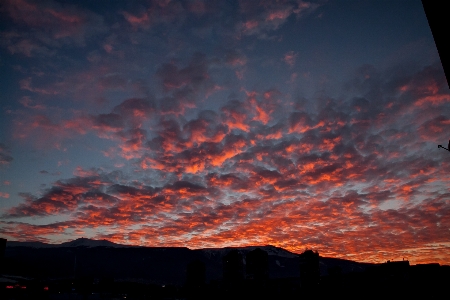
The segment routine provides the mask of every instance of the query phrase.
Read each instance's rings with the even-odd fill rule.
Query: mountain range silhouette
[[[59,244],[48,244],[40,242],[27,242],[7,241],[5,253],[5,265],[4,274],[15,274],[27,277],[65,278],[77,276],[104,277],[113,277],[117,280],[126,280],[162,284],[183,285],[186,279],[186,268],[190,261],[199,260],[205,264],[206,282],[222,279],[222,258],[232,250],[236,250],[243,255],[245,264],[245,255],[258,247],[268,253],[268,266],[269,278],[299,277],[299,260],[298,255],[282,248],[269,245],[263,246],[233,247],[197,249],[193,250],[186,247],[150,247],[123,245],[104,240],[96,240],[81,238],[75,240]],[[319,257],[320,275],[327,275],[328,269],[338,266],[345,273],[363,271],[372,264],[356,262],[349,260],[325,257]]]
[[[1,264],[0,295],[5,299],[123,299],[187,299],[293,299],[315,297],[359,296],[370,290],[374,295],[408,297],[420,292],[426,293],[432,298],[445,291],[450,275],[450,266],[442,266],[436,263],[410,266],[409,261],[389,261],[379,264],[362,263],[338,258],[321,257],[317,251],[306,250],[300,255],[272,245],[260,246],[190,249],[185,247],[150,247],[123,245],[104,240],[82,238],[59,244],[48,244],[40,242],[18,242],[2,240],[3,259]]]

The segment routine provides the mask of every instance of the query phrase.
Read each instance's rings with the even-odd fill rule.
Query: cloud
[[[148,13],[145,12],[141,15],[139,16],[133,15],[127,12],[124,12],[123,14],[125,18],[131,25],[135,26],[139,26],[148,27],[148,26],[150,23],[150,21]]]
[[[10,196],[10,194],[5,192],[0,192],[0,198],[9,198]]]
[[[13,161],[13,157],[11,156],[11,152],[9,148],[5,145],[1,143],[0,144],[0,166],[4,166],[7,165]]]
[[[237,29],[240,34],[250,36],[254,35],[262,39],[270,38],[270,34],[277,30],[292,16],[299,18],[311,14],[321,5],[316,3],[299,1],[287,1],[267,2],[261,1],[260,3],[252,1],[240,1],[240,10],[243,21],[237,24]]]
[[[339,97],[322,95],[298,100],[280,87],[274,88],[263,83],[246,83],[243,77],[232,95],[216,83],[234,72],[246,72],[254,62],[251,55],[230,45],[211,56],[185,49],[186,57],[179,56],[176,51],[158,61],[153,71],[145,66],[140,79],[121,72],[120,55],[126,52],[114,43],[115,39],[143,43],[140,34],[166,22],[180,24],[195,14],[200,27],[210,24],[209,3],[185,5],[173,2],[158,1],[147,7],[131,7],[117,23],[133,29],[125,37],[120,30],[99,43],[101,52],[119,61],[108,65],[108,58],[87,55],[93,68],[59,76],[57,84],[47,85],[36,76],[26,76],[21,83],[22,93],[32,93],[37,98],[22,98],[23,111],[16,119],[15,136],[30,142],[36,141],[46,148],[84,136],[95,142],[107,138],[108,148],[104,152],[125,174],[78,166],[72,171],[74,177],[55,181],[50,187],[34,193],[21,193],[23,201],[6,211],[1,226],[2,234],[23,240],[34,236],[44,241],[55,235],[90,227],[93,236],[110,238],[117,242],[142,243],[148,245],[187,245],[191,247],[212,247],[249,244],[274,244],[297,252],[307,246],[318,249],[324,256],[352,254],[354,259],[375,262],[385,259],[385,253],[408,253],[418,262],[433,243],[447,243],[449,203],[446,154],[434,146],[448,140],[450,110],[444,75],[440,66],[410,67],[405,70],[382,70],[370,65],[362,65],[347,82]],[[29,1],[21,8],[10,1],[8,11],[14,22],[36,26],[41,35],[35,39],[12,31],[8,33],[10,52],[21,53],[31,57],[46,50],[71,45],[79,47],[92,36],[85,29],[103,21],[83,11],[60,7],[51,1],[42,6]],[[304,2],[282,1],[258,5],[245,1],[239,2],[237,19],[224,22],[233,33],[240,32],[241,37],[271,38],[286,23],[314,11],[318,7]],[[56,109],[49,106],[35,107],[49,97],[73,95],[90,100],[83,103],[91,111]],[[41,225],[14,222],[15,218],[39,218],[42,224],[58,215],[67,221]],[[93,112],[90,101],[99,88],[107,103]],[[288,66],[295,67],[297,53],[286,48],[280,55]],[[32,5],[50,19],[47,24],[37,15],[21,21],[28,11],[27,5]],[[4,166],[12,161],[10,150],[1,144],[0,161]],[[44,39],[46,31],[48,36],[57,36],[55,45]],[[175,34],[169,38],[175,43],[180,40]],[[443,253],[449,247],[440,247],[436,253]],[[46,29],[56,25],[70,28]],[[149,86],[158,90],[153,95]],[[443,254],[440,261],[449,261]]]
[[[166,95],[160,102],[160,113],[167,114],[184,115],[187,109],[191,109],[196,107],[197,103],[208,97],[215,92],[221,89],[214,81],[210,73],[211,66],[215,63],[214,60],[208,59],[203,53],[194,53],[190,61],[187,66],[181,68],[174,62],[162,64],[156,71],[156,76],[160,79],[163,91]]]
[[[4,9],[12,20],[23,28],[29,28],[19,35],[26,38],[28,30],[33,29],[33,35],[28,35],[32,40],[22,39],[18,39],[16,44],[10,43],[9,50],[13,53],[20,52],[28,56],[32,56],[36,53],[44,54],[47,50],[41,50],[47,48],[60,47],[66,44],[74,46],[84,46],[87,38],[94,36],[105,31],[105,26],[101,17],[90,11],[80,9],[72,5],[63,5],[54,1],[47,1],[44,3],[37,1],[17,0],[19,1],[6,1],[4,5]]]
[[[0,33],[2,37],[2,42],[1,40],[0,45],[8,50],[12,54],[22,54],[27,57],[40,56],[45,56],[50,57],[54,55],[55,51],[50,50],[48,46],[43,45],[36,41],[32,36],[14,31]]]
[[[283,59],[285,62],[287,64],[292,67],[295,65],[296,58],[298,54],[293,51],[290,51],[285,54]]]
[[[178,22],[182,22],[186,17],[187,12],[184,6],[180,2],[170,1],[155,1],[150,3],[147,7],[140,7],[139,11],[133,12],[123,12],[123,15],[126,20],[133,28],[138,29],[142,29],[147,30],[153,25],[164,24]],[[201,11],[201,7],[191,2],[190,11],[197,13]]]
[[[167,64],[163,64],[157,71],[157,75],[162,81],[163,86],[166,91],[170,91],[174,90],[181,89],[187,86],[192,86],[192,88],[197,88],[209,78],[207,70],[208,66],[207,60],[205,55],[200,53],[196,53],[193,57],[191,61],[188,66],[180,69],[175,64],[171,63]]]
[[[127,83],[125,79],[119,74],[106,74],[106,75],[100,78],[98,82],[98,83],[102,89],[123,89],[125,88]]]
[[[70,213],[76,210],[81,204],[92,203],[96,203],[107,204],[111,202],[112,197],[99,191],[108,183],[108,180],[97,175],[93,176],[77,177],[62,181],[58,181],[50,188],[44,191],[43,195],[38,197],[25,193],[21,194],[25,201],[21,204],[8,210],[4,217],[14,218],[32,216],[41,216],[63,214]],[[82,175],[92,175],[83,171],[76,172]]]
[[[236,67],[242,66],[246,65],[247,61],[247,59],[245,55],[237,51],[238,50],[232,49],[234,50],[228,50],[225,54],[225,63],[231,66]]]
[[[450,128],[450,120],[447,116],[440,115],[432,119],[421,124],[418,130],[423,140],[427,140],[435,142],[441,142],[445,144],[446,139],[447,139]]]

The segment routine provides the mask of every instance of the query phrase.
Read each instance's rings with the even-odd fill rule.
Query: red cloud
[[[279,19],[283,20],[287,18],[291,13],[291,11],[287,10],[280,10],[282,11],[278,11],[270,12],[266,19],[268,21],[273,21]]]
[[[131,25],[136,26],[145,26],[149,25],[150,21],[149,15],[146,12],[139,16],[136,16],[126,12],[123,13],[125,18]]]
[[[285,63],[292,67],[293,66],[294,66],[298,53],[296,53],[293,51],[289,51],[284,55],[284,59]]]

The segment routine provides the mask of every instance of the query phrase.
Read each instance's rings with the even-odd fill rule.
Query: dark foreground
[[[250,279],[231,281],[214,281],[207,284],[195,284],[180,286],[149,284],[133,282],[117,282],[112,279],[99,281],[87,278],[45,281],[29,280],[23,280],[13,285],[2,284],[1,299],[105,299],[304,299],[363,298],[383,297],[389,299],[396,298],[401,299],[423,297],[428,299],[449,297],[448,285],[450,281],[450,267],[430,264],[431,265],[413,266],[408,268],[386,267],[378,266],[362,272],[343,274],[339,274],[339,269],[333,274],[321,277],[316,280],[304,279],[303,282],[298,278],[266,279]]]
[[[364,298],[411,299],[449,299],[450,267],[436,264],[410,265],[407,260],[373,264],[361,263],[340,259],[321,257],[317,251],[307,250],[298,255],[274,246],[191,250],[186,248],[175,248],[127,247],[110,243],[100,246],[92,245],[94,241],[81,239],[59,245],[26,245],[15,242],[6,248],[0,268],[0,299],[169,299],[337,299],[344,298],[359,299]]]

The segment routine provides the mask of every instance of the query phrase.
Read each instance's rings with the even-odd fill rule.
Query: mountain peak
[[[67,242],[60,244],[60,247],[89,247],[87,248],[96,247],[120,247],[123,245],[116,244],[112,242],[105,240],[95,240],[82,237],[72,241]]]

